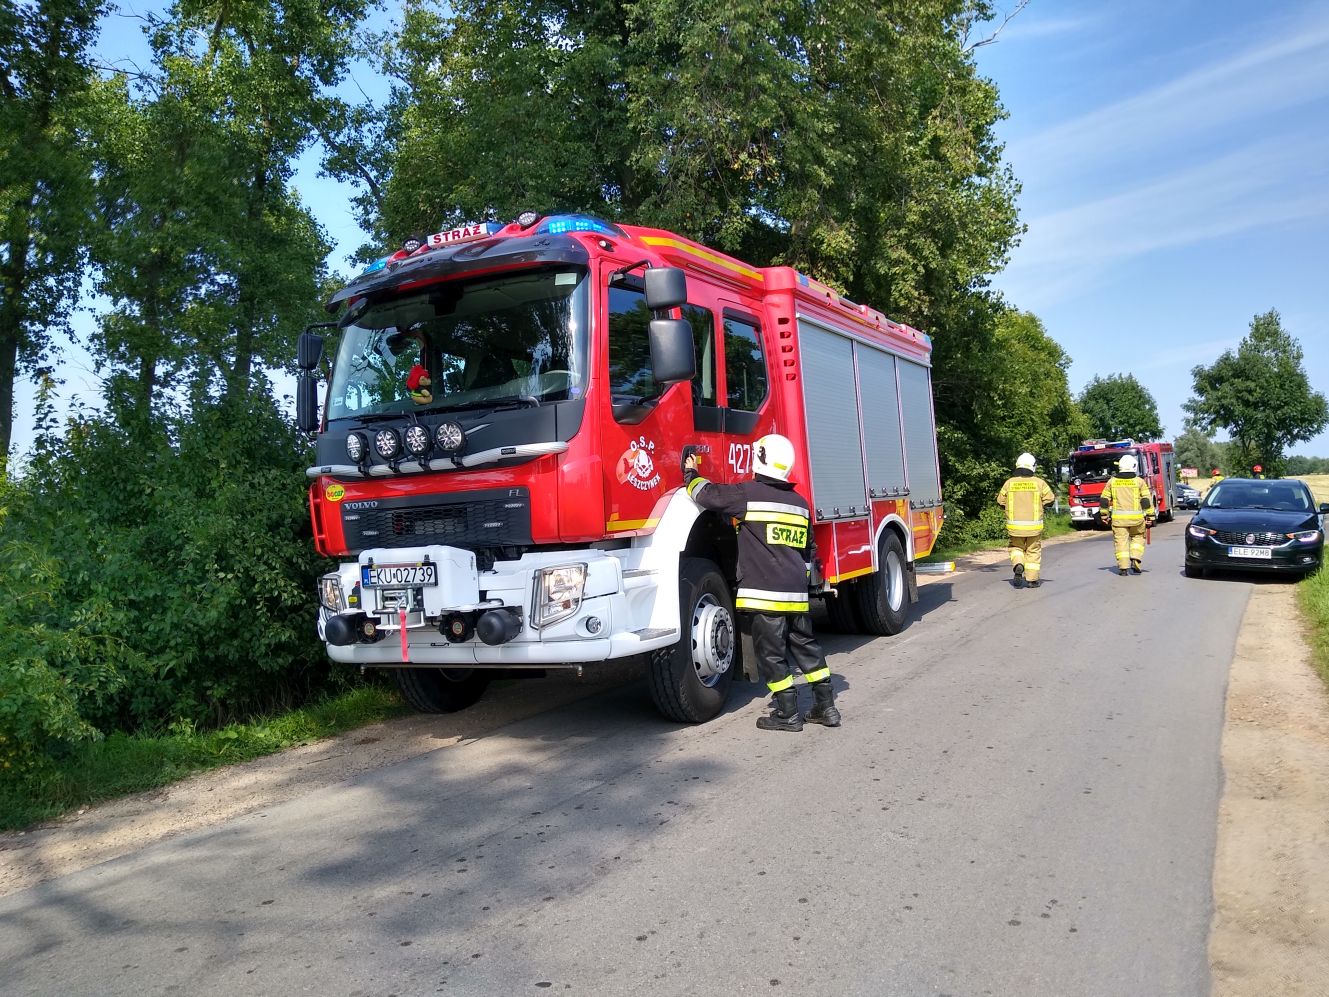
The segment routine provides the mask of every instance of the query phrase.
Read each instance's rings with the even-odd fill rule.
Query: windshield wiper
[[[525,408],[529,407],[538,408],[541,404],[537,397],[530,395],[511,395],[459,403],[437,407],[433,411],[454,411],[486,409],[491,410],[516,407]]]

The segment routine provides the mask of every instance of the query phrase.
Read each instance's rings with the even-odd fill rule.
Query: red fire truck
[[[736,576],[735,526],[697,507],[682,488],[684,459],[695,452],[712,480],[734,483],[751,477],[753,440],[775,431],[790,437],[798,452],[794,483],[814,508],[814,534],[825,580],[817,587],[838,630],[876,634],[898,633],[916,596],[914,561],[930,551],[943,523],[927,337],[788,268],[756,268],[670,232],[615,224],[581,215],[523,216],[509,225],[482,224],[433,235],[418,249],[380,260],[328,302],[339,321],[307,329],[300,342],[297,421],[317,439],[309,501],[316,547],[341,565],[320,579],[318,630],[333,660],[366,668],[392,668],[406,699],[423,711],[452,711],[474,703],[496,673],[572,668],[643,654],[649,661],[653,699],[667,718],[698,723],[718,714],[743,654],[733,599]],[[334,329],[336,352],[326,367],[318,329]],[[328,379],[320,416],[316,384]]]
[[[1148,480],[1157,516],[1163,522],[1174,517],[1174,498],[1175,474],[1173,445],[1167,442],[1137,443],[1131,439],[1112,441],[1098,439],[1086,441],[1069,455],[1069,503],[1073,526],[1078,529],[1103,526],[1099,510],[1101,494],[1108,479],[1116,470],[1121,457],[1130,453],[1138,458],[1138,474]]]

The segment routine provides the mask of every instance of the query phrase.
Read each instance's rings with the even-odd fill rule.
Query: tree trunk
[[[6,462],[12,439],[14,389],[20,344],[24,341],[25,302],[27,294],[28,260],[32,236],[31,227],[35,193],[29,193],[26,198],[13,205],[9,229],[4,235],[9,251],[9,258],[0,274],[0,367],[0,464]]]

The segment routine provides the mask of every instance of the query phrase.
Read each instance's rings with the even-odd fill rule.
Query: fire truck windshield
[[[370,304],[350,316],[342,331],[329,391],[328,420],[479,407],[490,401],[497,405],[520,399],[537,404],[579,398],[584,393],[588,374],[588,328],[587,283],[584,270],[563,268],[525,271],[436,285],[412,294]]]
[[[1070,476],[1072,481],[1078,480],[1089,482],[1105,482],[1117,469],[1117,463],[1126,451],[1120,450],[1092,451],[1073,454],[1070,461]]]

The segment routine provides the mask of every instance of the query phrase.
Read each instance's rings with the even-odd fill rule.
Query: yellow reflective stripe
[[[767,683],[769,692],[775,693],[792,687],[794,683],[794,678],[792,674],[782,679],[772,682]]]
[[[695,497],[696,492],[709,483],[708,479],[701,477],[694,478],[687,486],[686,490],[689,497]]]
[[[809,518],[805,515],[795,515],[784,513],[757,511],[755,512],[749,507],[744,516],[746,522],[760,522],[784,524],[805,527],[809,526]]]
[[[735,605],[737,609],[743,609],[774,612],[806,612],[810,606],[807,601],[798,602],[788,601],[790,602],[741,597],[736,600]]]
[[[824,667],[804,674],[806,682],[810,684],[829,679],[831,673],[829,667]]]

